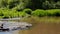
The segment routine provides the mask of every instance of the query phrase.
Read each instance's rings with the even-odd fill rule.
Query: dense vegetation
[[[33,10],[32,15],[33,15],[41,17],[46,16],[60,16],[60,9],[56,9],[46,10],[42,10],[38,9],[34,11]]]
[[[39,17],[43,17],[43,16],[60,16],[60,0],[0,0],[0,18],[13,18],[13,17],[21,17],[21,16],[23,17],[27,15],[39,16]],[[29,8],[29,9],[26,9],[26,8]],[[45,10],[45,9],[48,9],[48,10]],[[44,9],[44,10],[43,9]]]
[[[35,9],[57,9],[58,8],[59,10],[60,6],[60,0],[31,0],[32,4],[31,2],[32,6],[31,4],[30,8]]]
[[[0,0],[0,8],[5,8],[18,10],[18,11],[26,8],[35,9],[57,9],[58,8],[59,10],[60,6],[60,0]]]
[[[23,17],[29,15],[37,16],[41,17],[46,16],[60,16],[60,9],[57,9],[45,10],[38,9],[33,11],[30,9],[25,9],[21,11],[12,10],[8,9],[0,9],[0,18],[8,18],[19,17]]]
[[[27,14],[25,12],[21,11],[19,12],[15,10],[5,9],[0,9],[0,18],[10,18],[17,17],[26,16]]]

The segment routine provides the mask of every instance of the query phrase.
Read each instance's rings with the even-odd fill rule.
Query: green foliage
[[[32,15],[41,17],[42,16],[60,16],[60,9],[56,9],[48,10],[42,10],[38,9],[34,11],[33,10]]]
[[[22,11],[28,14],[31,14],[32,10],[30,9],[25,9]]]
[[[24,17],[29,15],[30,14],[34,16],[44,17],[45,16],[60,16],[60,9],[56,9],[46,10],[37,9],[34,11],[33,11],[30,9],[24,9],[23,11],[19,11],[7,9],[0,9],[0,18],[9,18],[20,17]]]
[[[60,9],[56,9],[54,15],[56,16],[60,16]]]
[[[55,8],[60,8],[60,2],[59,0],[56,4],[57,7]]]
[[[21,10],[25,8],[38,9],[51,9],[60,8],[60,0],[0,0],[0,8],[2,8],[7,9],[5,8],[17,10]]]
[[[54,9],[59,8],[60,10],[60,0],[31,0],[31,6],[30,4],[29,8],[34,9]]]
[[[25,12],[18,12],[18,17],[22,17],[21,16],[23,17],[27,15],[26,14]]]
[[[23,10],[25,8],[38,9],[51,9],[60,8],[60,0],[0,0],[0,8],[2,8],[6,9],[6,8],[10,9],[19,10]]]
[[[18,10],[24,9],[28,4],[30,0],[0,0],[0,8],[5,8]]]
[[[18,17],[25,16],[27,14],[24,12],[19,12],[15,10],[5,9],[0,9],[0,17],[5,18],[11,18]]]
[[[38,9],[34,11],[33,10],[32,15],[43,17],[41,16],[46,16],[46,12],[47,11]]]
[[[56,8],[56,4],[53,2],[50,3],[49,1],[45,1],[44,3],[43,1],[42,8],[45,9],[52,9]]]
[[[59,16],[60,14],[60,9],[53,9],[51,10],[46,10],[47,12],[47,16]]]

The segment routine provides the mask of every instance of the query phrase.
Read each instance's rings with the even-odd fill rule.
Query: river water
[[[19,31],[17,29],[16,31],[6,32],[0,32],[0,34],[19,34]]]
[[[0,34],[60,34],[60,23],[38,23],[37,25],[33,27],[29,30],[30,29],[26,30],[22,30],[18,31],[20,30],[8,32],[0,32]]]
[[[0,34],[12,34],[9,32],[0,32]]]

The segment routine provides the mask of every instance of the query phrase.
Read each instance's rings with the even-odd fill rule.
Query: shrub
[[[56,9],[46,10],[42,10],[38,9],[34,11],[33,11],[30,9],[24,9],[24,10],[19,12],[15,10],[5,9],[0,9],[0,18],[9,18],[20,17],[24,17],[29,15],[30,14],[34,16],[40,16],[38,17],[49,16],[60,16],[60,9]]]
[[[47,16],[59,16],[60,14],[60,10],[58,9],[54,9],[50,10],[46,10],[47,12]]]
[[[0,19],[4,18],[2,17],[4,16],[0,16]]]
[[[33,10],[32,15],[41,17],[44,16],[60,16],[60,9],[56,9],[46,10],[42,10],[38,9],[34,11]]]
[[[56,16],[60,16],[60,10],[55,10],[57,11],[53,14]]]
[[[26,16],[26,13],[24,12],[18,12],[18,16],[21,17],[22,15],[22,17]]]
[[[13,10],[5,9],[0,9],[0,16],[3,16],[3,18],[9,18],[18,17],[17,11]]]
[[[28,14],[31,14],[32,10],[30,9],[25,9],[22,11]]]
[[[43,10],[38,9],[34,11],[33,10],[32,15],[43,17],[41,16],[46,16],[46,12]]]
[[[1,10],[0,11],[0,16],[3,16],[3,14]]]
[[[54,16],[55,11],[53,10],[46,10],[47,12],[47,16]]]

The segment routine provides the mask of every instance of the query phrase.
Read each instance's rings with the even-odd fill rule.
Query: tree
[[[26,8],[30,8],[34,10],[37,9],[48,9],[55,8],[53,9],[58,8],[60,7],[60,0],[0,0],[0,8],[2,8],[7,9],[5,8],[10,9],[12,9],[20,11],[21,10]]]
[[[45,1],[44,3],[43,1],[42,8],[45,9],[52,9],[56,8],[56,4],[53,2]]]
[[[5,8],[18,10],[23,9],[26,7],[26,4],[27,6],[30,0],[0,0],[0,8]]]
[[[56,4],[56,8],[59,8],[60,10],[60,2],[59,0]]]

